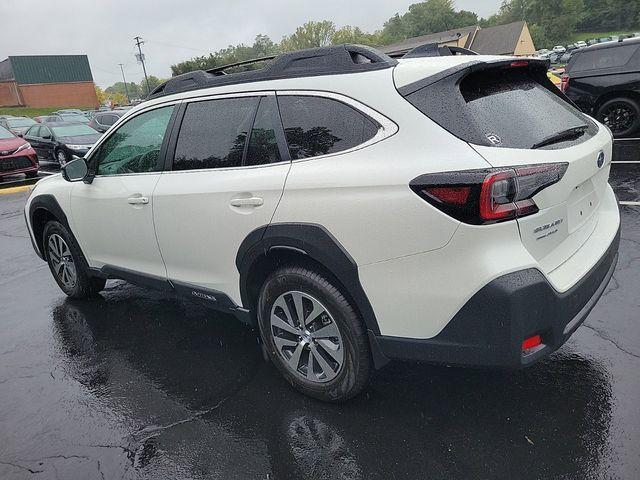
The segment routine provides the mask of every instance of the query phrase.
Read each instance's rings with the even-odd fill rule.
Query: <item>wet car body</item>
[[[44,123],[32,126],[24,136],[34,148],[39,157],[44,158],[54,158],[60,163],[64,163],[68,161],[74,156],[83,157],[100,137],[100,134],[87,125],[79,123],[55,122],[53,123]]]
[[[37,174],[39,167],[38,157],[30,144],[23,139],[14,135],[3,127],[0,126],[0,178],[5,175],[21,174],[23,173],[30,177]]]

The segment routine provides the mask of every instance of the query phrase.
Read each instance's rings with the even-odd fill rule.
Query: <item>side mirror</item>
[[[88,171],[88,167],[86,161],[82,158],[77,158],[65,164],[62,168],[62,175],[64,179],[70,182],[75,182],[83,180],[87,175]]]
[[[42,138],[46,140],[50,140],[51,139],[51,135],[49,134],[45,135]]]

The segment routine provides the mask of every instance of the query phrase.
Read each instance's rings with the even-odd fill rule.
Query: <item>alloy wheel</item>
[[[60,235],[53,233],[48,240],[48,251],[50,260],[54,271],[59,280],[65,287],[70,289],[76,286],[77,278],[76,268],[69,248],[64,239]]]
[[[634,123],[636,119],[636,113],[630,106],[625,103],[614,103],[602,112],[602,122],[609,127],[613,133],[619,133],[627,131]]]
[[[67,159],[66,155],[62,150],[58,150],[57,154],[57,158],[58,162],[61,167],[65,165],[67,163]]]
[[[275,345],[287,368],[298,376],[315,383],[325,383],[335,378],[341,371],[344,361],[344,346],[342,336],[334,319],[328,310],[315,298],[309,294],[297,291],[289,291],[279,296],[274,303],[270,315],[270,331]]]

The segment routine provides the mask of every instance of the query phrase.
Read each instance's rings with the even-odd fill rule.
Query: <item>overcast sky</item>
[[[133,37],[139,35],[146,41],[143,50],[146,56],[148,73],[161,77],[169,77],[171,64],[239,43],[251,43],[256,34],[263,33],[277,41],[308,20],[332,20],[337,26],[350,25],[358,26],[367,32],[377,29],[394,13],[403,13],[415,0],[272,0],[266,2],[255,0],[109,0],[105,1],[79,0],[24,0],[16,1],[0,0],[0,18],[4,20],[0,29],[0,61],[10,55],[65,54],[88,54],[95,82],[103,88],[122,79],[118,64],[123,62],[127,81],[139,81],[143,78],[142,70],[134,59],[135,47]],[[459,9],[475,11],[479,16],[488,16],[498,10],[501,0],[454,0]]]

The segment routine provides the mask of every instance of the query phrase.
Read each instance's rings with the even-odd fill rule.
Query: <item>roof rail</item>
[[[176,93],[218,86],[278,79],[325,75],[332,75],[363,72],[389,68],[396,65],[397,61],[377,50],[370,47],[359,45],[344,44],[335,46],[321,47],[285,53],[272,57],[265,57],[217,67],[206,71],[198,70],[183,74],[172,78],[157,87],[149,94],[148,99],[155,98]],[[224,72],[230,68],[259,62],[270,61],[268,65],[260,69],[230,74]]]
[[[446,46],[448,45],[441,46],[437,43],[428,43],[426,44],[420,45],[414,48],[402,56],[401,58],[409,58],[432,57],[441,56],[464,55],[478,55],[476,52],[462,47],[454,46]]]

